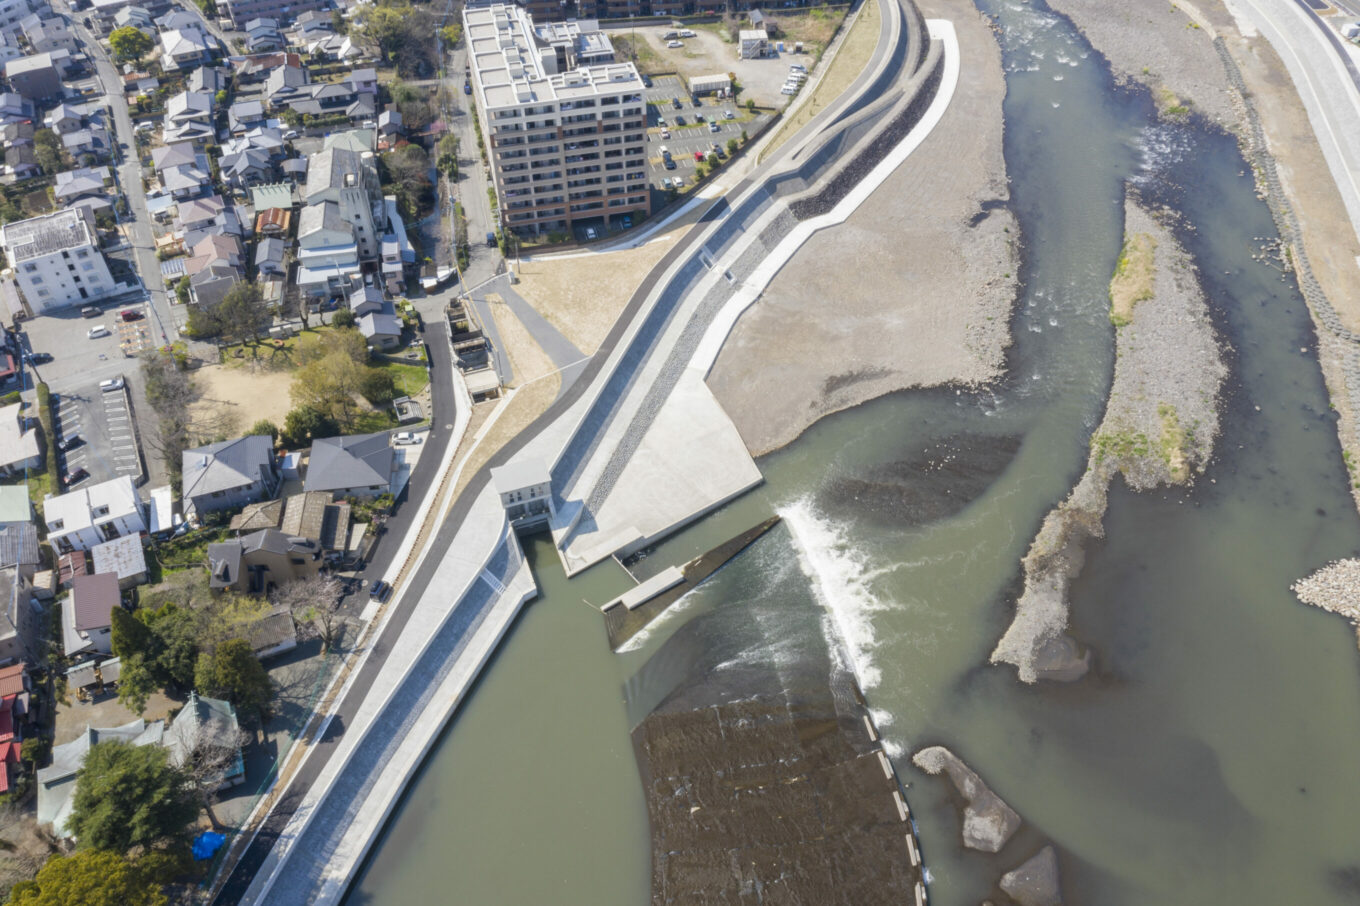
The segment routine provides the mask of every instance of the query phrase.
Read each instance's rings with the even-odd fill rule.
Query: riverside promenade
[[[908,0],[885,15],[878,50],[869,68],[838,103],[821,113],[767,164],[716,204],[649,276],[578,381],[540,418],[476,474],[425,549],[332,709],[322,731],[217,898],[222,903],[314,904],[338,902],[414,771],[535,588],[489,480],[489,469],[523,457],[550,462],[559,500],[584,515],[586,500],[604,508],[698,352],[717,325],[734,323],[733,300],[743,308],[755,297],[744,282],[805,221],[806,233],[840,221],[874,186],[874,172],[890,173],[917,132],[933,125],[930,112],[959,70],[957,46],[949,23],[931,23],[937,42]],[[687,512],[702,513],[716,502],[699,498],[690,484],[675,488]],[[747,287],[742,294],[695,294],[712,270],[729,289]],[[685,355],[677,361],[667,341],[675,329],[686,336]],[[853,188],[868,178],[867,189],[857,197]],[[745,239],[753,229],[761,244]]]

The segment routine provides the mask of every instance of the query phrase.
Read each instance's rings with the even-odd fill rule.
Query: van
[[[662,37],[662,40],[668,41],[676,39],[680,37],[681,33],[675,30],[671,30],[664,33]]]
[[[81,316],[85,318],[94,318],[99,316],[101,312],[98,306],[88,305],[81,308]]]

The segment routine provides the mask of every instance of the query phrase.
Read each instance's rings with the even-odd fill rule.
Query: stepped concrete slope
[[[569,567],[659,536],[759,481],[759,473],[702,379],[735,320],[807,235],[840,221],[897,166],[938,118],[959,70],[957,46],[949,22],[926,23],[909,0],[900,0],[886,16],[871,66],[838,102],[820,114],[755,177],[740,184],[670,251],[644,283],[581,376],[543,415],[475,475],[416,564],[302,761],[221,890],[217,903],[318,904],[338,902],[414,771],[525,602],[535,594],[533,580],[489,482],[489,469],[523,457],[549,462],[562,519],[554,531]],[[646,486],[655,512],[625,502]]]

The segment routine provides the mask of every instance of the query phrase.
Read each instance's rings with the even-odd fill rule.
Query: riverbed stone
[[[941,746],[931,746],[919,750],[913,757],[913,763],[922,770],[932,775],[947,774],[957,791],[966,801],[963,816],[962,838],[965,847],[989,853],[998,852],[1014,834],[1022,822],[1020,816],[987,786],[984,781],[948,748]]]
[[[1052,845],[1046,845],[1035,855],[1001,878],[1000,888],[1020,906],[1062,906],[1056,853]]]

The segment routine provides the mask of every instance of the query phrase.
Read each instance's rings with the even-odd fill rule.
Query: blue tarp
[[[205,861],[211,859],[224,843],[226,838],[222,835],[211,831],[205,831],[193,840],[191,849],[194,860],[199,861]]]

